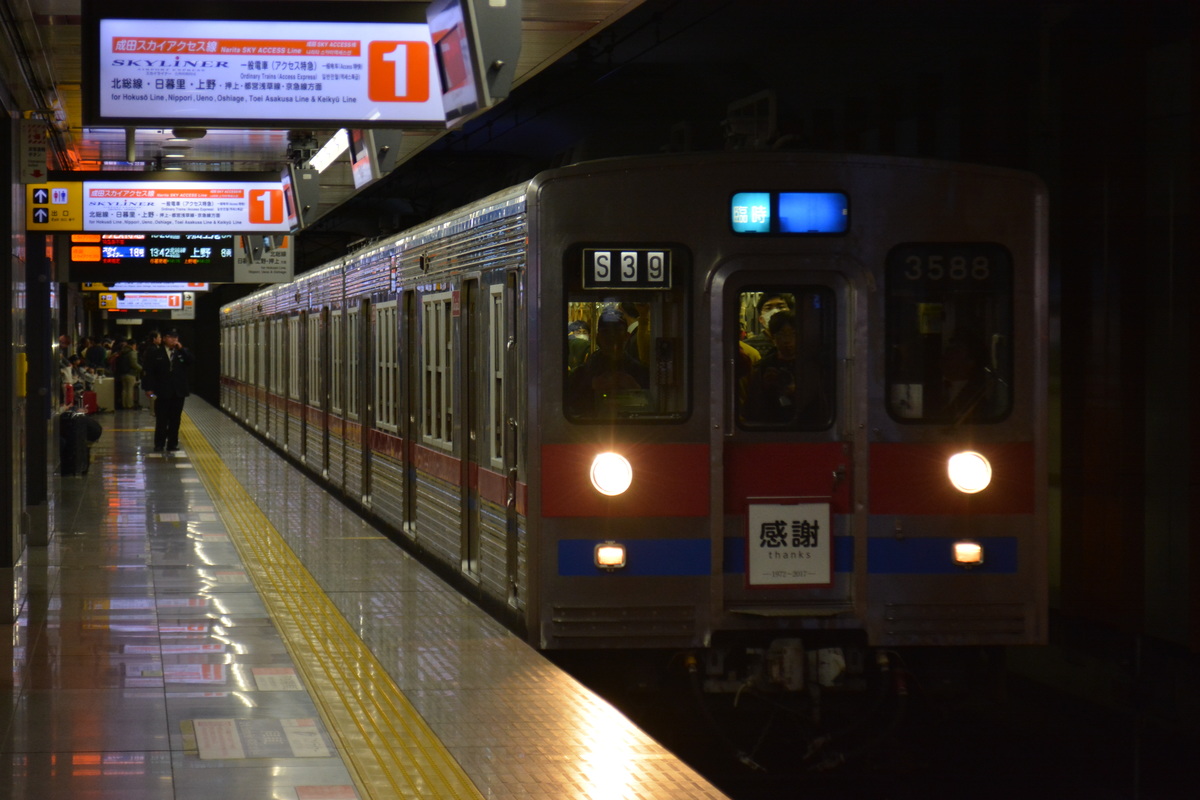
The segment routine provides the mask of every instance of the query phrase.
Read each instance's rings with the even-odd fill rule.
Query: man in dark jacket
[[[185,399],[189,394],[190,371],[193,360],[191,352],[183,347],[176,330],[169,330],[162,335],[162,347],[148,349],[144,366],[144,384],[150,397],[155,398],[155,427],[154,448],[156,452],[172,452],[178,450],[179,430]]]

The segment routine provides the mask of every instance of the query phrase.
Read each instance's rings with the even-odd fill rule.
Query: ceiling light
[[[309,160],[309,166],[315,168],[318,172],[322,172],[342,154],[349,149],[349,137],[346,129],[340,129]]]

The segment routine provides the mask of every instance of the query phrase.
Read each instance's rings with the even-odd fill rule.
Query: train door
[[[420,360],[417,356],[419,345],[417,311],[417,293],[410,289],[403,294],[403,351],[406,355],[402,370],[402,411],[400,421],[400,437],[402,441],[403,503],[403,517],[402,528],[405,534],[416,537],[416,470],[413,461],[413,449],[418,438],[418,395],[421,384]]]
[[[509,606],[518,607],[524,602],[520,573],[518,484],[519,478],[518,428],[515,420],[521,419],[518,411],[519,355],[516,345],[518,317],[517,272],[506,272],[504,285],[493,289],[491,332],[493,339],[490,349],[492,364],[491,377],[493,406],[491,410],[492,428],[493,463],[499,466],[505,478],[505,530],[506,578]]]
[[[377,362],[379,354],[374,347],[373,334],[374,304],[369,300],[364,300],[356,317],[357,321],[354,348],[351,359],[352,378],[357,388],[357,401],[354,406],[357,417],[358,425],[353,441],[348,443],[348,455],[353,454],[357,462],[358,475],[354,486],[347,484],[347,491],[353,498],[355,490],[360,501],[369,507],[370,431],[375,426],[374,403],[374,385],[375,373],[371,366]]]
[[[714,293],[722,320],[720,373],[722,433],[714,437],[714,463],[723,465],[712,489],[723,501],[723,527],[717,546],[719,612],[731,627],[756,627],[771,617],[805,617],[813,627],[837,626],[837,618],[854,610],[854,520],[850,491],[852,409],[848,377],[852,372],[851,294],[846,280],[828,264],[802,258],[748,264],[728,273],[722,291]]]
[[[480,565],[480,524],[479,465],[481,423],[479,393],[486,385],[481,385],[482,364],[478,318],[479,279],[467,279],[462,283],[460,317],[460,349],[461,403],[460,418],[465,426],[461,464],[462,503],[461,554],[463,572],[475,579],[479,579]]]
[[[296,354],[291,367],[294,371],[293,379],[296,385],[296,398],[298,416],[296,440],[293,444],[293,453],[303,462],[307,462],[308,444],[308,420],[307,407],[310,401],[309,396],[310,379],[307,374],[310,359],[309,349],[312,345],[310,338],[310,319],[316,319],[305,309],[298,314],[296,336],[297,341]]]

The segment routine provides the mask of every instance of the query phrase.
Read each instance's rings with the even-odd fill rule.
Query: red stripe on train
[[[623,445],[617,448],[632,464],[634,482],[625,493],[616,497],[606,497],[593,488],[589,476],[592,460],[604,447],[594,444],[543,445],[541,450],[542,514],[546,517],[706,517],[710,512],[709,486],[710,450],[705,444],[663,444]]]
[[[727,514],[745,514],[749,498],[829,498],[833,513],[849,513],[851,509],[852,464],[848,444],[837,442],[821,443],[775,443],[728,445],[725,454],[725,510]]]
[[[1030,514],[1035,510],[1035,449],[1031,442],[986,444],[963,444],[873,443],[869,450],[870,465],[869,506],[871,514]],[[947,463],[950,456],[967,448],[985,455],[991,464],[993,473],[992,483],[986,490],[974,495],[964,494],[953,488],[948,479]]]

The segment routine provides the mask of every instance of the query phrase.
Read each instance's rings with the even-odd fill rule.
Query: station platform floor
[[[219,410],[193,396],[187,402],[179,452],[153,453],[153,418],[144,410],[100,415],[105,432],[93,447],[88,474],[52,479],[49,546],[27,548],[17,568],[17,622],[0,655],[10,661],[11,692],[0,694],[0,785],[12,800],[72,798],[336,800],[390,798],[716,798],[724,795],[607,704],[468,601]]]

